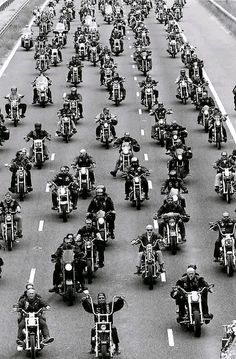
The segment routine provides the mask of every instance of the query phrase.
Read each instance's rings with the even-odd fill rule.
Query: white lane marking
[[[55,153],[52,153],[51,156],[51,161],[54,161],[55,157]]]
[[[166,282],[166,273],[164,272],[160,274],[161,280],[162,282]]]
[[[138,98],[139,96],[139,92],[137,90],[136,95]]]
[[[34,280],[35,276],[36,268],[32,268],[30,274],[28,282],[34,284]]]
[[[128,37],[128,40],[130,40],[130,37]]]
[[[141,129],[141,135],[144,136],[144,131],[145,130]]]
[[[159,222],[155,219],[153,220],[154,228],[157,229],[159,228],[158,223]]]
[[[134,81],[137,81],[137,77],[135,75],[134,77]]]
[[[39,232],[43,231],[44,221],[45,220],[40,220],[38,230]]]
[[[46,190],[44,191],[49,192],[50,190],[50,186],[48,182],[46,185]]]
[[[168,337],[169,346],[174,346],[174,341],[173,330],[171,329],[167,329],[167,333]]]
[[[145,153],[144,156],[144,160],[147,161],[148,161],[148,154]]]
[[[210,89],[220,110],[223,113],[221,114],[226,114],[226,111],[216,91],[214,87],[205,70],[203,68],[203,74],[208,83]],[[226,123],[230,131],[235,143],[236,143],[236,132],[229,117],[228,116]],[[182,36],[185,42],[187,42],[187,37],[183,34]]]
[[[132,47],[130,44],[129,46],[130,50]]]
[[[133,58],[133,54],[131,54],[130,57]]]
[[[152,181],[150,180],[148,180],[148,185],[149,189],[152,189],[153,188],[152,183]]]
[[[0,70],[0,78],[2,77],[4,73],[10,62],[15,54],[21,43],[21,38],[19,38],[16,43],[9,55],[3,64]],[[46,5],[47,4],[49,0],[46,0],[42,6],[41,9],[42,11]],[[29,27],[31,27],[33,24],[34,16],[29,23]]]
[[[139,115],[142,115],[142,110],[140,108],[138,111]]]
[[[136,67],[135,63],[134,65],[133,63],[132,68],[135,69]]]

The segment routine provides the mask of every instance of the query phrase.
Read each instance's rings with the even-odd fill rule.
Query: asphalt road
[[[105,254],[105,267],[97,272],[95,280],[88,288],[95,299],[99,290],[105,292],[109,298],[116,294],[125,296],[129,305],[115,315],[115,323],[118,329],[121,343],[121,359],[164,358],[184,359],[191,357],[195,359],[218,358],[222,331],[221,326],[235,317],[235,278],[227,278],[218,265],[212,263],[215,234],[208,232],[208,222],[218,219],[225,209],[234,214],[235,198],[229,206],[214,193],[214,171],[211,165],[220,155],[220,151],[208,143],[206,134],[196,121],[197,113],[189,102],[185,107],[175,99],[176,88],[174,82],[182,66],[180,58],[173,59],[166,53],[167,45],[165,29],[156,20],[153,10],[145,21],[150,32],[153,63],[152,77],[159,81],[160,100],[175,112],[170,119],[185,125],[189,132],[188,143],[192,148],[191,175],[186,181],[190,193],[186,195],[187,211],[192,217],[186,226],[187,242],[175,256],[164,250],[167,282],[157,282],[153,291],[149,291],[140,278],[133,275],[138,248],[131,247],[130,241],[144,231],[145,225],[152,222],[152,213],[162,205],[163,198],[160,194],[160,186],[167,176],[167,155],[150,137],[153,119],[140,104],[138,81],[144,79],[133,66],[131,46],[133,42],[132,31],[128,29],[124,54],[116,59],[120,75],[126,77],[127,100],[117,108],[111,104],[106,91],[100,87],[98,67],[94,68],[90,63],[85,62],[83,82],[79,89],[83,97],[84,117],[77,126],[78,132],[69,144],[63,143],[61,139],[54,137],[57,123],[56,113],[62,104],[62,93],[71,89],[66,84],[66,64],[74,53],[72,36],[78,24],[78,17],[72,24],[67,46],[63,51],[63,63],[57,68],[52,68],[47,72],[53,82],[52,91],[54,104],[43,109],[32,105],[32,92],[31,83],[37,74],[32,51],[28,53],[19,48],[1,80],[0,98],[9,92],[11,85],[16,84],[20,93],[24,94],[28,108],[26,117],[16,129],[10,124],[11,138],[1,149],[1,197],[6,192],[10,182],[10,172],[3,166],[13,158],[17,149],[27,146],[22,138],[33,128],[34,123],[40,121],[54,139],[49,143],[50,155],[55,154],[54,160],[46,163],[42,170],[32,169],[33,192],[28,195],[22,205],[24,237],[11,253],[1,252],[5,263],[0,292],[0,317],[4,327],[0,337],[1,358],[23,358],[25,353],[17,354],[15,342],[17,326],[15,314],[11,313],[11,307],[23,291],[32,268],[36,268],[35,283],[36,289],[53,307],[47,315],[51,335],[55,337],[55,342],[42,351],[41,358],[89,358],[90,329],[93,324],[93,318],[81,308],[80,294],[74,307],[68,307],[59,296],[47,293],[52,284],[53,266],[50,261],[50,256],[58,246],[66,233],[75,232],[82,225],[90,199],[79,201],[77,210],[65,225],[55,212],[51,211],[51,194],[46,192],[46,182],[51,179],[63,164],[69,164],[82,147],[95,157],[97,164],[95,171],[96,183],[104,183],[114,202],[117,213],[116,228],[116,239],[110,242]],[[232,121],[235,125],[231,90],[234,84],[235,41],[212,15],[195,0],[191,0],[184,8],[184,18],[181,22],[181,26],[190,42],[197,47],[197,52],[204,60],[206,70]],[[141,163],[151,170],[152,187],[149,201],[144,203],[140,212],[132,208],[129,202],[124,200],[124,182],[118,174],[116,180],[109,174],[117,158],[117,150],[107,150],[95,140],[95,115],[108,105],[118,117],[117,133],[120,137],[127,130],[141,143],[141,150],[138,155]],[[199,273],[210,283],[215,283],[215,293],[209,296],[210,311],[215,314],[212,323],[203,327],[201,339],[195,338],[176,323],[175,304],[169,295],[171,287],[191,263],[197,264]],[[106,45],[113,26],[104,23],[101,13],[97,13],[97,20],[100,25],[101,42]],[[229,141],[223,148],[231,152],[235,145],[229,131]],[[167,329],[173,329],[174,346],[169,346]],[[38,231],[40,221],[44,221],[42,231]],[[129,9],[124,5],[126,16]],[[57,10],[62,6],[60,1]]]

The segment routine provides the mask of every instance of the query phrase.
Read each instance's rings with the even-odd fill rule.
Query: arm
[[[87,311],[89,313],[93,313],[92,308],[92,306],[88,298],[84,297],[83,299],[82,297],[82,305],[85,311]]]

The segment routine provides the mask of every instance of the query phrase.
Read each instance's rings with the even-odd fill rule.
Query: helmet
[[[229,221],[230,217],[230,216],[228,212],[224,212],[223,215],[223,219],[222,217],[223,221]]]
[[[106,192],[106,187],[105,186],[101,184],[102,185],[97,185],[96,188],[96,190],[101,189],[103,190],[103,194],[107,193]]]
[[[129,132],[125,132],[124,135],[125,139],[126,138],[130,137],[130,133]]]
[[[60,172],[65,173],[69,172],[69,168],[66,164],[65,166],[61,166],[60,168]]]
[[[21,151],[23,155],[27,155],[28,152],[26,148],[22,148]]]
[[[86,218],[85,220],[86,226],[88,224],[92,224],[92,219],[90,218]]]
[[[194,264],[190,264],[189,266],[188,264],[188,268],[193,268],[195,271],[197,268],[198,267]]]
[[[11,88],[11,91],[17,92],[17,88],[14,84]]]
[[[202,94],[203,97],[207,97],[208,94],[207,91],[204,91]]]
[[[158,108],[161,108],[165,105],[163,103],[158,103]]]
[[[150,75],[147,75],[146,77],[146,81],[151,81],[152,79]]]
[[[16,156],[18,157],[18,156],[22,155],[22,151],[20,150],[16,152]]]
[[[193,59],[197,59],[197,54],[195,53],[193,53],[192,57]]]
[[[185,69],[181,69],[183,70],[180,70],[180,74],[183,76],[187,74],[186,73]]]
[[[134,165],[138,166],[139,165],[139,161],[137,157],[132,157],[131,160],[131,164]]]
[[[168,203],[172,203],[173,201],[173,197],[170,195],[169,195],[166,200],[167,200]]]
[[[232,156],[236,156],[236,149],[232,151]]]
[[[41,130],[42,125],[40,124],[42,123],[35,123],[34,126],[36,131],[37,129],[40,130]]]
[[[177,173],[175,170],[173,170],[169,172],[169,176],[172,177],[176,177]]]
[[[87,153],[85,149],[81,149],[80,151],[80,155],[85,156]]]
[[[114,78],[120,77],[118,76],[120,75],[116,72],[115,74],[114,72]]]
[[[104,193],[103,189],[99,187],[100,188],[96,188],[96,196],[102,196]]]
[[[106,114],[110,113],[109,112],[109,108],[108,107],[104,107],[103,109],[103,113]]]
[[[34,289],[34,284],[29,282],[27,282],[25,287],[27,291],[29,289]]]
[[[71,92],[71,94],[76,94],[77,92],[77,91],[76,87],[72,87]]]
[[[76,58],[76,56],[74,54],[72,57],[72,60],[75,60]]]
[[[63,104],[63,108],[69,108],[69,104],[70,103],[66,102]]]
[[[226,158],[228,155],[229,154],[225,151],[224,151],[222,152],[221,153],[221,157]]]
[[[68,243],[68,244],[73,242],[74,240],[74,234],[70,233],[69,232],[63,240],[64,243]]]
[[[146,226],[146,230],[148,231],[152,231],[153,230],[153,226],[149,224]]]

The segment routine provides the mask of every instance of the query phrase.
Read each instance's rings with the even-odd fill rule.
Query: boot
[[[218,193],[219,193],[219,186],[215,186],[215,192]]]
[[[114,177],[116,177],[116,173],[118,172],[115,171],[110,171],[110,174]]]
[[[164,268],[164,264],[160,264],[159,272],[162,273],[166,272],[166,270]]]
[[[137,266],[137,268],[136,266],[137,270],[134,274],[140,275],[141,273],[141,268]]]

